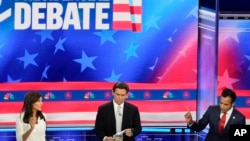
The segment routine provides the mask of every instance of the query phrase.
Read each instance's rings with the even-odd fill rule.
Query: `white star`
[[[222,28],[221,30],[220,28],[219,35],[220,33],[219,40],[219,41],[223,41],[229,38],[231,38],[235,40],[235,41],[239,43],[238,33],[245,31],[244,29],[238,29],[234,28],[236,29],[232,28]]]
[[[193,7],[193,8],[188,14],[186,17],[187,19],[189,16],[193,16],[197,18],[198,18],[198,6],[197,6]]]

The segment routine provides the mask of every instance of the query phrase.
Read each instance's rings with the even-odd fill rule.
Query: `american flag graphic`
[[[249,32],[250,22],[247,20],[220,20],[219,26],[218,55],[218,97],[221,93],[221,89],[227,87],[233,89],[236,93],[238,97],[237,98],[235,107],[241,111],[245,115],[247,120],[248,125],[250,122],[250,82],[250,49],[249,51],[250,44],[250,40],[248,40],[249,36],[250,36]]]
[[[132,30],[138,32],[140,32],[142,28],[142,0],[113,0],[113,29],[116,30]]]
[[[169,125],[186,125],[183,116],[187,108],[193,113],[194,119],[196,114],[197,64],[197,10],[198,0],[158,0],[157,2],[152,0],[116,1],[100,0],[80,1],[76,0],[69,3],[88,2],[92,5],[96,2],[100,4],[115,5],[113,9],[102,9],[107,15],[114,15],[103,21],[110,26],[110,30],[96,30],[92,28],[88,30],[76,30],[72,27],[67,30],[32,30],[31,28],[24,30],[14,30],[14,15],[0,23],[0,98],[0,107],[7,107],[0,109],[0,125],[13,126],[16,118],[21,109],[25,92],[29,90],[39,90],[43,95],[43,111],[47,116],[48,125],[72,125],[76,126],[81,125],[93,125],[95,118],[97,107],[101,104],[112,100],[111,90],[113,82],[120,81],[126,82],[130,85],[131,91],[127,100],[132,103],[138,106],[140,112],[143,125],[154,125],[158,126]],[[22,2],[26,3],[27,7],[31,8],[32,1],[21,0],[17,1],[13,0],[2,0],[0,12],[10,8],[14,11],[14,2]],[[95,14],[96,10],[93,8],[90,13],[90,26],[95,28]],[[60,5],[64,12],[68,2],[60,2],[56,0],[54,2],[50,1],[45,2],[48,6],[50,2]],[[118,26],[116,30],[112,28],[114,20],[123,23]],[[125,13],[125,20],[123,16],[114,16],[118,8],[118,14]],[[40,14],[46,15],[46,10],[42,9]],[[82,11],[77,12],[68,8],[81,16]],[[44,25],[46,20],[41,20],[41,24]],[[131,32],[131,30],[140,31],[142,32]],[[76,6],[79,4],[72,4]]]

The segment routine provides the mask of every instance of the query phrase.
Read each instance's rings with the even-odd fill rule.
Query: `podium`
[[[141,134],[140,134],[136,137],[136,141],[204,141],[204,137],[200,136],[199,134],[195,132],[191,132],[189,129],[185,128],[170,128],[164,127],[158,128],[154,127],[146,128],[148,127],[143,127]],[[64,128],[51,128],[49,126],[46,132],[46,137],[47,141],[99,141],[96,136],[93,127],[84,127]],[[8,129],[0,129],[0,141],[16,141],[15,134],[15,130],[14,128],[10,128]]]

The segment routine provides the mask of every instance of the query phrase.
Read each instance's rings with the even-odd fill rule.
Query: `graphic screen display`
[[[36,90],[43,94],[43,111],[47,116],[48,126],[93,126],[98,106],[112,100],[112,85],[118,81],[123,81],[129,84],[131,90],[127,101],[137,105],[141,114],[142,125],[155,126],[186,126],[183,116],[187,109],[191,111],[195,120],[196,110],[197,66],[197,38],[198,26],[197,11],[198,0],[186,0],[182,1],[164,0],[153,1],[149,0],[70,0],[66,1],[56,0],[0,0],[0,99],[0,107],[6,107],[0,109],[0,126],[14,126],[16,118],[21,110],[24,96],[27,91]]]
[[[250,102],[250,85],[249,81],[250,77],[250,52],[249,48],[250,42],[249,38],[250,34],[249,32],[250,22],[247,20],[219,20],[219,37],[218,60],[218,97],[221,93],[221,89],[225,87],[231,88],[236,92],[237,96],[235,107],[241,111],[246,117],[247,124],[250,124],[250,114],[249,110]]]

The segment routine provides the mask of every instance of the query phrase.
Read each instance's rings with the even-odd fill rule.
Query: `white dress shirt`
[[[117,104],[115,102],[113,102],[114,103],[114,110],[116,114],[118,110],[118,106],[120,106],[120,109],[121,111],[120,111],[121,113],[120,114],[123,115],[123,107],[124,107],[124,103],[120,104],[120,105]],[[119,114],[119,113],[118,113]]]
[[[123,103],[120,105],[116,104],[114,100],[113,99],[114,110],[115,112],[116,124],[116,133],[121,132],[122,120],[123,115],[123,111],[124,103]],[[120,108],[120,112],[118,114],[118,106],[122,107]],[[103,141],[106,139],[106,135],[103,139]],[[119,121],[116,120],[119,118]],[[121,128],[119,129],[117,129],[117,128]],[[119,116],[121,117],[118,117]]]
[[[46,141],[45,136],[46,127],[46,123],[43,119],[39,118],[37,123],[29,136],[26,141]],[[23,141],[22,137],[24,133],[25,133],[31,128],[30,125],[31,124],[24,123],[23,120],[24,113],[22,113],[17,117],[16,122],[16,140],[19,141]],[[43,115],[45,116],[44,113]],[[45,118],[46,120],[46,117]]]
[[[124,103],[123,103],[119,105],[117,104],[113,101],[115,114],[116,122],[116,133],[121,132],[122,124],[123,111]],[[118,106],[120,106],[120,108],[118,111]]]

